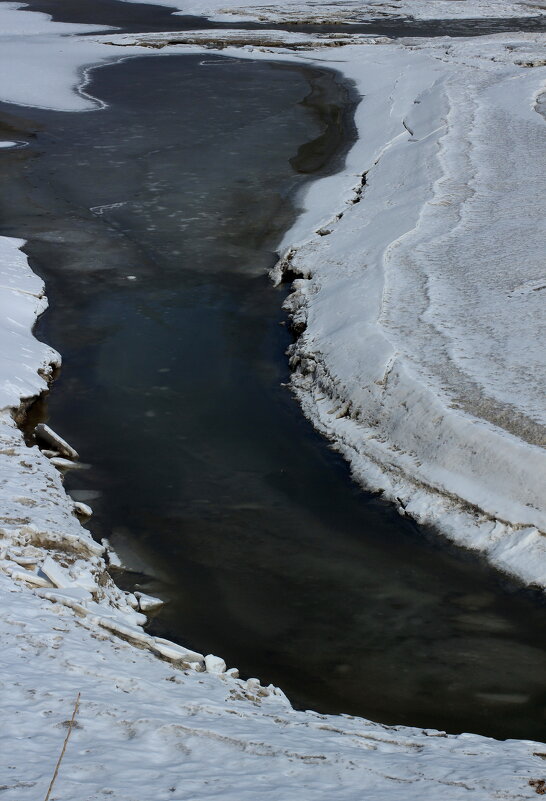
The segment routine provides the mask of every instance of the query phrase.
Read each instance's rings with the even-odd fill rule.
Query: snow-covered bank
[[[294,712],[281,696],[264,696],[257,683],[179,670],[77,618],[69,610],[14,586],[0,573],[0,590],[4,607],[0,629],[3,700],[0,758],[3,796],[7,801],[29,801],[44,797],[62,746],[77,694],[81,692],[81,704],[53,794],[56,799],[92,799],[107,796],[118,801],[141,799],[265,799],[292,801],[296,796],[305,799],[371,799],[375,801],[459,799],[482,801],[489,799],[533,799],[543,777],[545,747],[528,741],[496,741],[471,735],[449,736],[436,732],[383,726],[360,719]]]
[[[520,67],[538,55],[541,42],[512,36],[456,43],[448,41],[404,51],[383,47],[348,60],[343,69],[365,95],[356,117],[361,138],[349,156],[347,171],[362,172],[364,180],[353,177],[353,196],[338,200],[337,215],[314,217],[313,210],[336,195],[337,176],[312,186],[306,199],[310,219],[303,215],[284,241],[291,249],[283,266],[304,279],[296,281],[289,305],[300,334],[291,354],[295,388],[309,416],[350,461],[358,481],[383,492],[417,520],[437,526],[456,542],[484,551],[493,563],[531,583],[546,587],[546,520],[543,489],[546,464],[541,390],[544,384],[544,325],[541,268],[546,207],[540,167],[546,142],[546,126],[534,106],[544,84],[546,70]],[[305,242],[311,221],[317,233]]]
[[[542,13],[544,7],[534,0],[517,0],[511,3],[504,0],[421,0],[366,0],[357,4],[348,0],[335,1],[327,0],[299,0],[270,4],[260,4],[253,0],[235,0],[229,3],[224,0],[146,0],[150,3],[178,9],[181,14],[197,14],[220,20],[244,20],[251,19],[266,22],[317,23],[338,24],[385,18],[410,17],[423,20],[528,17],[536,17]],[[124,0],[128,2],[138,2],[141,0]]]
[[[52,367],[60,365],[60,356],[51,348],[37,341],[31,332],[37,318],[47,307],[43,281],[30,270],[25,256],[20,249],[24,244],[23,240],[0,237],[0,336],[3,347],[0,356],[0,409],[17,408],[22,400],[34,397],[47,389],[47,377]]]

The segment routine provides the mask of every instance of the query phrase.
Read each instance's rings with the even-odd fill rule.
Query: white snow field
[[[4,611],[0,623],[2,680],[2,728],[0,732],[0,785],[5,801],[33,801],[44,798],[67,731],[77,694],[81,692],[81,704],[52,795],[58,801],[111,798],[117,801],[146,801],[216,799],[239,801],[345,800],[396,801],[486,801],[490,799],[533,799],[544,772],[545,746],[527,741],[497,741],[472,735],[447,736],[439,732],[384,726],[360,719],[293,711],[282,697],[266,693],[255,680],[242,681],[217,675],[185,671],[102,631],[84,618],[79,621],[63,604],[52,603],[0,575]]]
[[[302,200],[305,210],[282,244],[286,252],[275,277],[287,267],[300,275],[289,302],[300,335],[293,349],[294,385],[307,414],[351,461],[357,479],[397,500],[405,512],[436,525],[458,542],[486,551],[490,559],[532,584],[546,585],[539,482],[545,467],[538,440],[541,428],[539,327],[541,227],[540,160],[544,154],[544,122],[536,107],[545,80],[543,36],[506,34],[471,40],[406,40],[397,44],[358,36],[338,47],[330,36],[248,41],[248,32],[223,33],[222,54],[329,64],[354,81],[363,99],[356,112],[359,137],[340,173],[313,183]],[[282,691],[253,679],[243,682],[218,659],[148,635],[142,627],[156,600],[119,591],[106,570],[115,555],[92,539],[79,521],[91,511],[66,496],[60,471],[76,464],[74,452],[54,433],[44,432],[43,450],[27,447],[11,413],[43,390],[60,355],[31,336],[33,322],[46,305],[43,283],[30,270],[18,239],[0,238],[0,302],[2,306],[0,377],[0,641],[2,720],[0,731],[0,790],[4,801],[34,801],[46,796],[79,692],[80,705],[51,798],[60,800],[111,798],[121,801],[209,799],[352,799],[360,801],[532,799],[545,788],[546,746],[526,741],[500,742],[470,734],[456,736],[292,710]],[[0,7],[0,98],[13,103],[79,112],[98,107],[85,92],[85,68],[121,57],[197,51],[208,43],[171,45],[160,50],[137,45],[148,37],[78,38],[92,27],[55,24],[12,3]],[[512,4],[463,3],[465,17],[537,13],[537,7]],[[456,6],[446,1],[444,16]]]

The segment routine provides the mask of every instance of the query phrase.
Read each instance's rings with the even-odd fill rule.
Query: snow
[[[61,23],[54,23],[48,15],[36,12],[21,11],[23,3],[2,3],[0,5],[0,97],[6,102],[23,105],[67,111],[94,110],[101,105],[85,95],[85,82],[82,77],[86,65],[99,63],[101,59],[108,60],[112,54],[103,54],[103,48],[85,37],[79,38],[74,34],[88,34],[94,31],[104,31],[105,26]]]
[[[546,473],[541,393],[545,377],[543,352],[544,314],[539,291],[516,291],[537,284],[545,225],[545,202],[537,167],[543,158],[546,128],[533,106],[546,76],[545,69],[524,70],[518,65],[520,37],[490,37],[477,43],[470,41],[447,44],[416,48],[409,79],[406,53],[399,62],[389,46],[374,50],[374,72],[358,78],[358,56],[344,72],[357,80],[364,98],[357,113],[361,138],[349,157],[347,169],[366,173],[366,183],[356,203],[338,198],[339,220],[313,218],[315,196],[334,198],[340,176],[313,185],[306,199],[310,218],[301,218],[284,243],[305,242],[290,254],[290,269],[306,277],[298,282],[287,304],[304,330],[293,349],[294,385],[308,415],[334,441],[351,462],[356,477],[399,503],[406,514],[437,526],[458,542],[484,551],[496,565],[540,586],[546,586],[546,517],[543,500],[543,478]],[[331,234],[305,240],[312,222],[316,230],[326,225]],[[387,140],[375,141],[369,121]]]
[[[47,389],[47,377],[51,372],[52,367],[59,364],[61,358],[53,349],[37,341],[32,334],[32,328],[37,318],[46,308],[43,282],[30,270],[25,256],[20,250],[24,243],[21,239],[0,237],[0,341],[2,345],[0,353],[0,409],[19,406],[21,399],[32,398]]]
[[[330,236],[314,236],[291,254],[290,269],[310,279],[298,281],[288,306],[305,330],[294,347],[295,387],[307,413],[351,461],[356,478],[400,502],[406,513],[437,526],[458,542],[483,550],[495,564],[541,586],[546,586],[546,518],[543,501],[543,477],[546,473],[540,395],[544,380],[542,300],[538,291],[516,292],[516,288],[537,284],[546,215],[538,175],[545,142],[543,121],[533,108],[534,98],[544,81],[544,69],[525,70],[500,59],[505,49],[503,40],[493,36],[486,42],[450,44],[450,58],[437,61],[440,45],[424,57],[435,61],[426,67],[421,50],[415,51],[411,81],[389,46],[374,51],[375,71],[357,85],[365,97],[357,112],[362,138],[349,156],[347,171],[366,172],[366,184],[357,204],[338,198],[341,220],[301,219],[284,244],[305,240],[310,223],[331,230]],[[305,201],[309,210],[318,208],[314,197],[334,198],[339,177],[315,184]],[[369,121],[388,139],[376,142]],[[496,63],[483,56],[484,50],[496,55]]]
[[[215,19],[232,21],[249,19],[274,22],[312,23],[323,22],[331,24],[358,22],[386,16],[408,16],[417,19],[444,19],[534,17],[543,13],[544,7],[536,0],[509,2],[505,0],[392,0],[365,0],[356,4],[350,0],[296,0],[270,4],[260,4],[253,0],[236,0],[232,3],[221,0],[146,0],[151,4],[175,8],[182,14],[200,15]],[[124,0],[128,2],[139,2],[139,0]]]
[[[222,674],[226,672],[227,667],[225,661],[221,658],[210,654],[205,657],[205,665],[208,673],[215,674]]]
[[[117,801],[132,801],[136,798],[173,799],[270,799],[289,801],[296,796],[316,800],[372,798],[376,801],[458,799],[482,801],[497,798],[536,798],[535,790],[529,783],[543,776],[545,747],[528,741],[500,742],[472,735],[446,736],[437,732],[383,726],[356,718],[327,716],[293,711],[282,696],[268,692],[251,679],[247,682],[178,668],[77,618],[68,609],[12,582],[0,573],[0,591],[5,602],[0,626],[3,696],[3,720],[0,755],[3,796],[7,801],[29,801],[44,797],[67,731],[77,694],[81,694],[80,706],[52,796],[59,799],[111,797]]]
[[[307,414],[351,462],[356,478],[398,501],[402,512],[437,525],[457,542],[485,551],[491,560],[531,583],[546,586],[542,508],[538,482],[545,460],[537,442],[540,423],[537,329],[541,284],[536,257],[543,238],[538,177],[545,120],[537,113],[545,79],[539,35],[507,34],[473,40],[410,40],[397,44],[357,37],[334,49],[322,37],[224,34],[210,32],[225,55],[332,65],[353,81],[364,98],[357,111],[358,140],[341,171],[313,184],[302,199],[306,209],[284,238],[284,264],[300,274],[288,303],[301,332],[293,349],[294,387]],[[535,798],[542,784],[546,746],[526,741],[499,742],[481,737],[385,726],[357,718],[294,711],[280,689],[241,679],[221,659],[148,634],[143,627],[157,600],[120,591],[106,569],[119,561],[106,542],[96,544],[77,518],[91,509],[65,495],[60,467],[75,466],[76,453],[59,435],[49,432],[54,451],[26,446],[11,412],[44,390],[59,355],[32,336],[32,326],[46,305],[42,281],[30,271],[19,239],[0,238],[0,398],[0,662],[4,702],[0,746],[0,788],[5,801],[44,798],[79,692],[81,702],[53,794],[53,798],[176,799],[360,799],[389,800]],[[128,56],[199,51],[208,43],[171,45],[159,50],[137,46],[147,37],[79,37],[93,26],[67,26],[9,3],[0,7],[0,97],[10,102],[71,111],[97,110],[101,104],[84,93],[85,68]],[[457,2],[464,16],[537,12],[533,6]],[[435,13],[439,4],[414,2],[415,13]],[[455,13],[455,4],[445,0],[442,16]],[[299,8],[285,4],[270,13]]]

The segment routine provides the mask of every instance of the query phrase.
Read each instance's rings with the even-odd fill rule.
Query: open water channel
[[[218,653],[243,673],[280,685],[297,705],[322,711],[359,714],[379,721],[511,737],[546,738],[544,606],[539,597],[518,587],[474,557],[419,528],[352,483],[345,464],[312,429],[284,385],[289,379],[285,351],[292,338],[281,307],[287,287],[273,288],[266,274],[275,262],[275,244],[297,213],[297,192],[312,175],[336,168],[352,136],[352,92],[330,71],[207,56],[137,58],[94,70],[88,91],[108,105],[100,111],[70,114],[0,105],[0,134],[30,142],[26,149],[0,154],[0,234],[27,238],[31,265],[45,278],[51,307],[40,323],[37,334],[63,353],[63,369],[42,411],[54,427],[76,446],[89,468],[71,472],[66,482],[73,496],[94,506],[93,533],[110,539],[130,569],[117,578],[126,585],[159,594],[169,602],[152,623],[153,630],[201,651]]]

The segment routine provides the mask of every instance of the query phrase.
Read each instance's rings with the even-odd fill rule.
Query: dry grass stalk
[[[78,692],[74,706],[72,717],[68,724],[68,729],[57,764],[46,795],[44,801],[49,801],[53,787],[58,775],[59,769],[67,747],[68,741],[72,732],[79,707],[80,701],[80,692]]]

